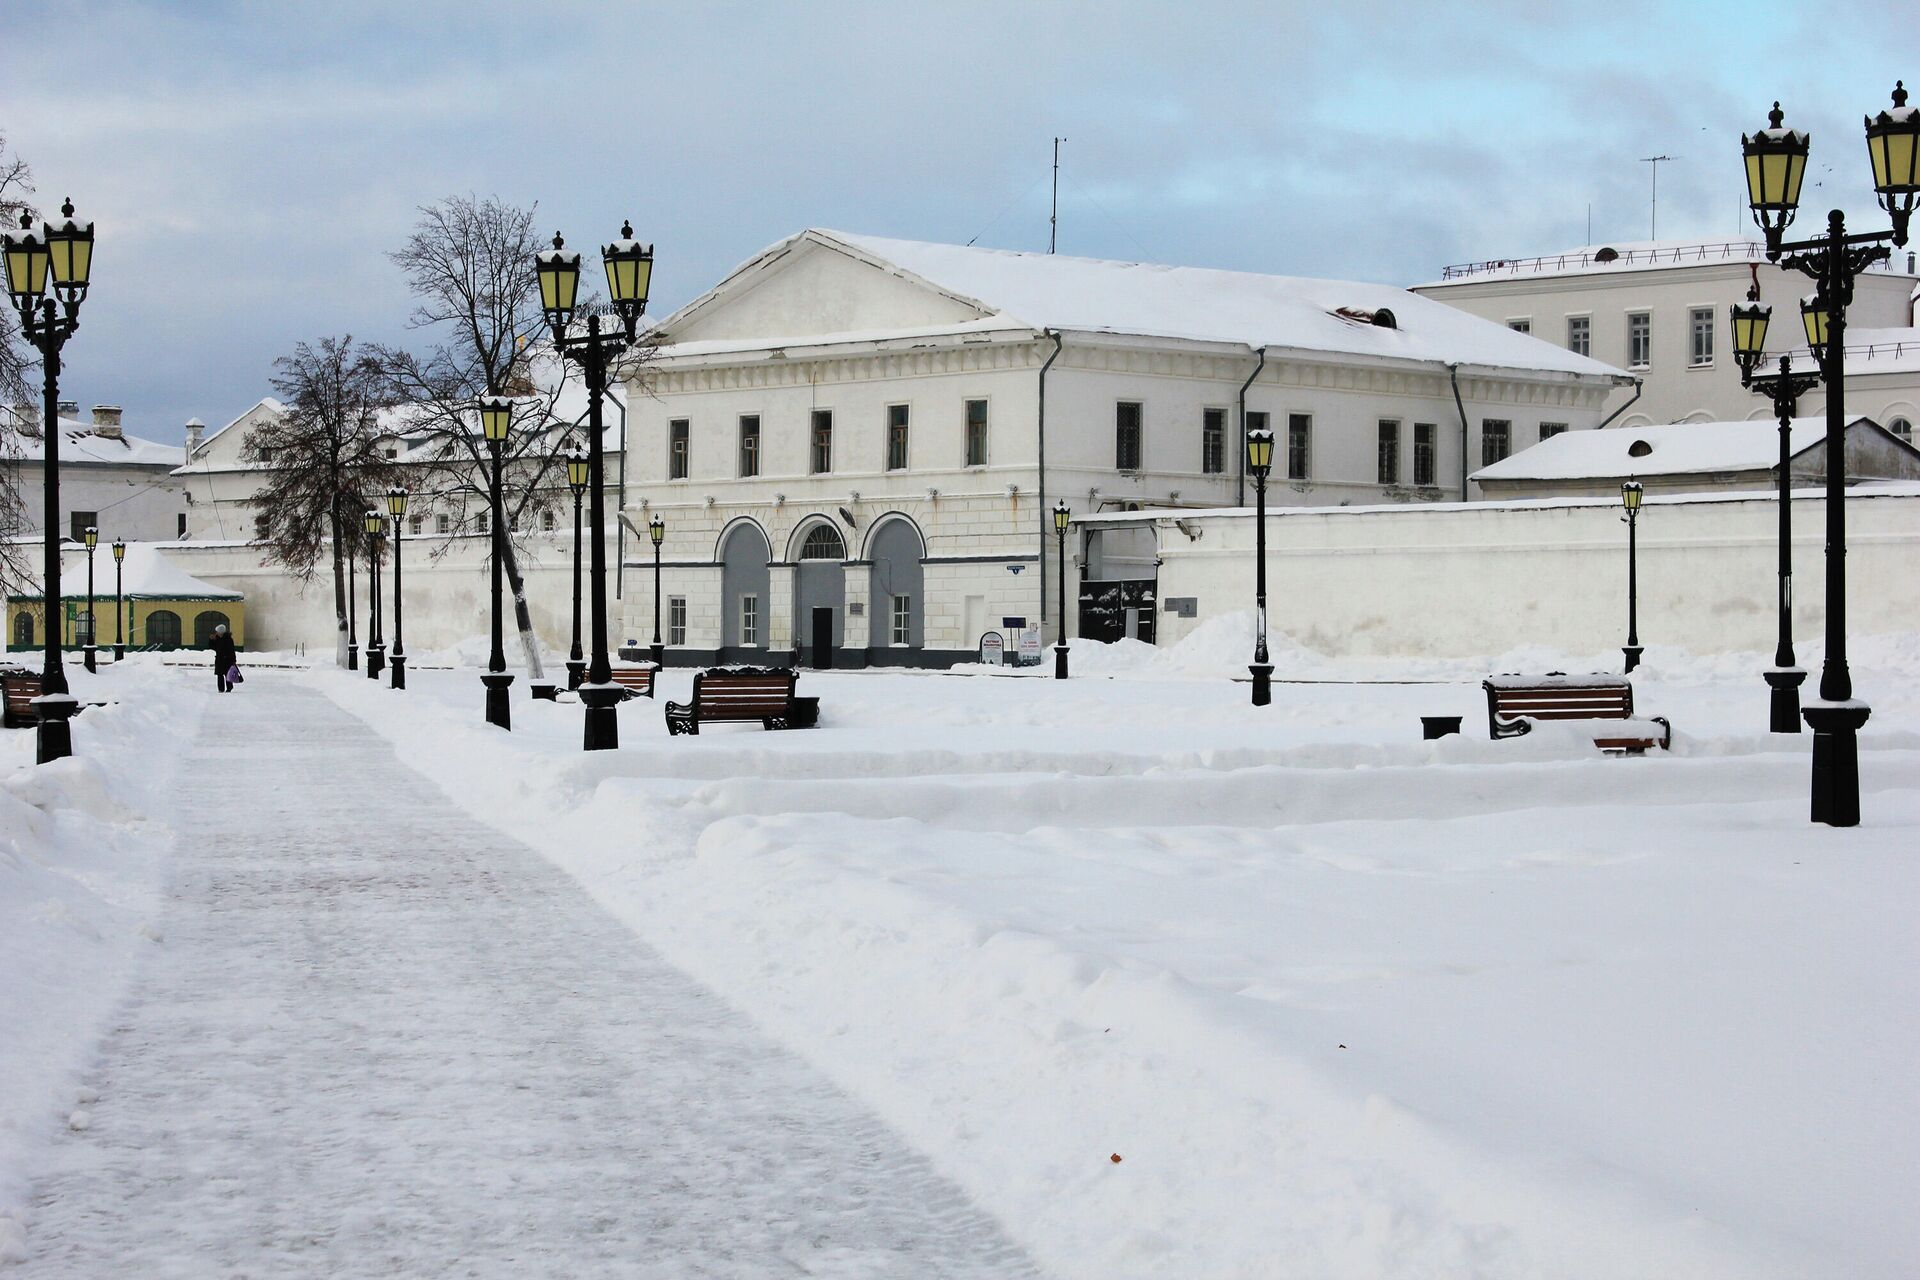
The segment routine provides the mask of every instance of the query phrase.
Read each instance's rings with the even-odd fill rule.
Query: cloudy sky
[[[1882,106],[1897,75],[1920,81],[1911,0],[1827,0],[1823,3],[1275,3],[1021,0],[646,4],[616,1],[225,3],[14,5],[0,41],[0,132],[34,167],[44,207],[69,194],[99,225],[94,290],[69,353],[68,398],[124,405],[130,430],[172,441],[189,415],[220,426],[265,393],[273,359],[299,340],[333,333],[404,342],[407,296],[385,253],[403,240],[419,204],[468,191],[540,206],[540,219],[582,246],[610,236],[625,216],[657,244],[655,312],[670,311],[768,243],[807,226],[1044,251],[1052,137],[1064,135],[1059,250],[1073,254],[1413,283],[1456,261],[1559,250],[1596,241],[1647,236],[1649,155],[1677,157],[1659,167],[1661,236],[1743,233],[1738,138],[1778,96],[1815,141],[1808,203],[1866,216],[1872,205],[1859,119]]]

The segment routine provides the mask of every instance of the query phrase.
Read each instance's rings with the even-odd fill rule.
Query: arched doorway
[[[182,621],[179,615],[171,610],[157,609],[149,613],[146,620],[146,644],[165,649],[176,649],[180,647],[182,638]]]
[[[13,631],[13,645],[22,648],[32,648],[35,644],[35,625],[33,616],[23,609],[15,615]]]
[[[230,620],[224,613],[216,610],[206,610],[197,614],[194,623],[194,647],[204,649],[210,642],[217,626],[230,626]]]
[[[799,542],[795,563],[794,633],[796,650],[803,648],[810,666],[823,669],[834,666],[834,653],[844,642],[846,545],[837,528],[825,517],[817,517],[802,525],[796,532]]]
[[[869,535],[867,556],[870,562],[869,644],[876,650],[901,648],[920,649],[924,642],[924,544],[919,531],[910,519],[899,515],[882,518]]]
[[[765,649],[768,643],[769,616],[770,546],[765,534],[757,524],[742,519],[724,533],[718,553],[722,568],[722,644],[724,648]]]

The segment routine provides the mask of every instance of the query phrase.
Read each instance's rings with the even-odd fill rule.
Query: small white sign
[[[1041,661],[1042,649],[1041,633],[1038,627],[1023,629],[1018,640],[1018,654],[1021,665],[1035,665]]]
[[[997,632],[989,631],[982,636],[979,643],[979,654],[981,663],[989,665],[1004,665],[1005,639]]]

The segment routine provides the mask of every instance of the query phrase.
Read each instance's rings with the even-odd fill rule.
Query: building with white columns
[[[1148,507],[1216,508],[1253,500],[1244,473],[1243,431],[1265,425],[1279,440],[1269,501],[1286,506],[1445,502],[1473,494],[1468,471],[1561,430],[1597,427],[1624,374],[1611,366],[1391,286],[1018,253],[807,230],[769,247],[652,329],[652,357],[631,373],[626,523],[636,531],[663,520],[658,611],[669,661],[937,665],[973,658],[986,632],[1056,632],[1059,582],[1051,506],[1063,501],[1077,514]],[[1070,630],[1152,637],[1151,542],[1140,565],[1111,544],[1084,583],[1069,539]],[[644,650],[652,636],[656,602],[649,545],[629,538],[620,637]]]

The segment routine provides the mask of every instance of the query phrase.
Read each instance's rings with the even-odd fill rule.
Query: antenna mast
[[[1065,139],[1056,135],[1053,139],[1052,200],[1050,219],[1049,254],[1055,254],[1057,243],[1057,225],[1059,158],[1060,143]]]
[[[1649,163],[1652,167],[1652,192],[1650,212],[1650,240],[1657,239],[1657,172],[1659,163],[1672,161],[1677,158],[1665,154],[1641,158],[1641,162]]]

